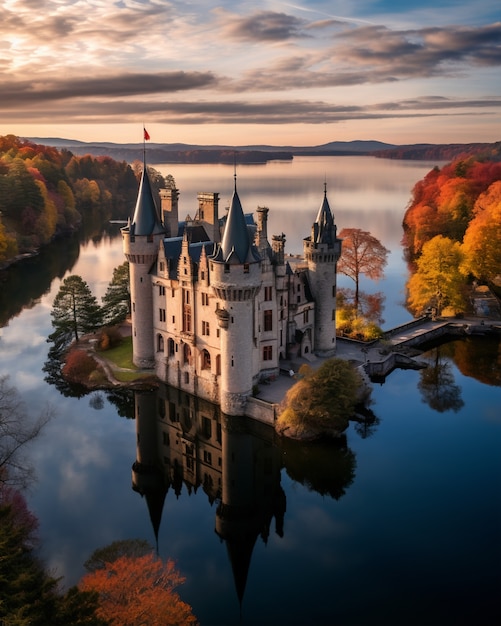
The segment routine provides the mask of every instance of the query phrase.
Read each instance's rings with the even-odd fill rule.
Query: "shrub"
[[[278,419],[277,426],[279,431],[289,430],[291,435],[300,436],[307,434],[318,434],[325,433],[339,435],[348,427],[349,418],[353,416],[356,404],[360,396],[359,392],[362,382],[359,374],[349,362],[336,358],[325,361],[316,371],[308,366],[302,366],[298,373],[299,380],[287,393],[284,401],[283,410]]]
[[[122,336],[118,327],[114,326],[112,327],[107,327],[103,328],[99,334],[98,339],[98,350],[105,351],[117,346],[122,342]]]
[[[80,382],[88,380],[93,372],[98,368],[98,365],[94,358],[84,351],[78,349],[74,349],[69,352],[65,360],[65,363],[62,369],[63,376],[70,381]]]

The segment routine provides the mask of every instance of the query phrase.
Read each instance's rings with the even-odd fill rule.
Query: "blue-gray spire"
[[[223,261],[229,263],[239,263],[241,264],[258,261],[260,257],[255,248],[249,232],[236,186],[236,175],[233,195],[227,217],[222,240],[215,255],[214,260]]]
[[[325,181],[324,186],[324,197],[318,212],[314,226],[315,236],[315,243],[323,243],[332,244],[336,236],[334,229],[334,221],[327,197],[327,184]]]
[[[151,185],[151,182],[147,170],[146,163],[144,163],[142,175],[138,193],[137,201],[131,226],[134,235],[142,235],[147,236],[164,232],[164,228],[159,217],[159,213]]]

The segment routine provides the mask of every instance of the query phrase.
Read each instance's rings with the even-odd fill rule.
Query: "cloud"
[[[307,21],[288,14],[271,11],[258,11],[246,16],[239,16],[220,9],[216,11],[223,36],[240,41],[263,42],[281,42],[306,36]]]
[[[128,123],[147,118],[157,123],[184,124],[314,124],[409,115],[446,115],[446,110],[463,115],[467,110],[498,111],[498,102],[487,96],[500,93],[494,74],[501,64],[501,22],[479,24],[471,19],[471,10],[464,1],[453,16],[469,23],[431,26],[430,12],[399,7],[383,12],[371,2],[337,4],[336,15],[329,14],[330,5],[320,0],[301,6],[285,2],[270,4],[263,0],[251,5],[221,0],[216,9],[209,0],[189,4],[166,0],[39,0],[6,0],[3,7],[3,36],[0,45],[0,114],[4,123]],[[478,20],[487,15],[491,2],[478,0]],[[451,15],[435,8],[433,14],[436,25]],[[420,99],[425,93],[445,97],[441,103]],[[420,101],[416,110],[410,102]]]
[[[217,82],[215,75],[210,72],[196,72],[172,71],[156,73],[127,73],[90,77],[82,77],[66,79],[54,78],[40,78],[30,81],[3,81],[3,91],[0,107],[12,105],[18,106],[21,99],[25,106],[36,103],[77,98],[97,97],[102,98],[172,93],[215,86]]]

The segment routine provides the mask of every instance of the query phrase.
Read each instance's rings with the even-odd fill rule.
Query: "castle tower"
[[[200,192],[197,194],[198,206],[198,210],[196,216],[197,221],[204,225],[211,241],[218,242],[220,241],[218,209],[219,205],[219,194],[211,192]]]
[[[231,415],[244,415],[247,398],[251,395],[253,383],[253,360],[251,351],[255,345],[256,333],[254,326],[254,303],[261,284],[261,260],[248,229],[236,187],[236,176],[235,187],[229,210],[222,240],[217,246],[213,255],[210,259],[211,285],[215,295],[223,306],[217,312],[221,336],[221,369],[220,402],[222,412]]]
[[[130,265],[131,316],[132,326],[133,361],[136,366],[146,368],[154,368],[153,298],[153,293],[151,279],[149,272],[158,255],[159,245],[164,236],[164,228],[160,219],[145,162],[144,165],[133,220],[122,230],[123,246],[124,253]]]
[[[303,240],[304,256],[308,265],[308,278],[315,305],[314,352],[320,356],[330,356],[335,353],[336,341],[336,280],[337,262],[341,254],[341,240],[337,238],[337,228],[327,199],[326,184],[325,182],[323,200],[312,228],[311,236]]]
[[[161,208],[161,214],[167,237],[177,237],[179,228],[178,206],[179,192],[176,188],[172,187],[173,188],[165,188],[160,190]]]
[[[165,499],[169,485],[164,476],[158,441],[158,425],[156,416],[157,400],[157,394],[149,392],[144,393],[134,392],[135,406],[136,438],[136,459],[132,467],[132,489],[145,498],[156,540],[158,545],[158,535]]]

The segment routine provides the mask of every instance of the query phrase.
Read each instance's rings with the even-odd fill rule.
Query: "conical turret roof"
[[[142,235],[147,236],[155,234],[163,233],[164,229],[161,221],[147,170],[146,163],[144,163],[134,214],[131,226],[134,235]]]
[[[323,243],[332,244],[335,233],[333,238],[334,221],[327,197],[326,186],[326,182],[324,185],[324,195],[322,203],[319,209],[315,223],[315,243]]]
[[[236,176],[235,179],[235,186],[227,217],[222,240],[215,255],[214,260],[241,264],[258,261],[260,258],[253,241],[250,235],[236,186]]]

